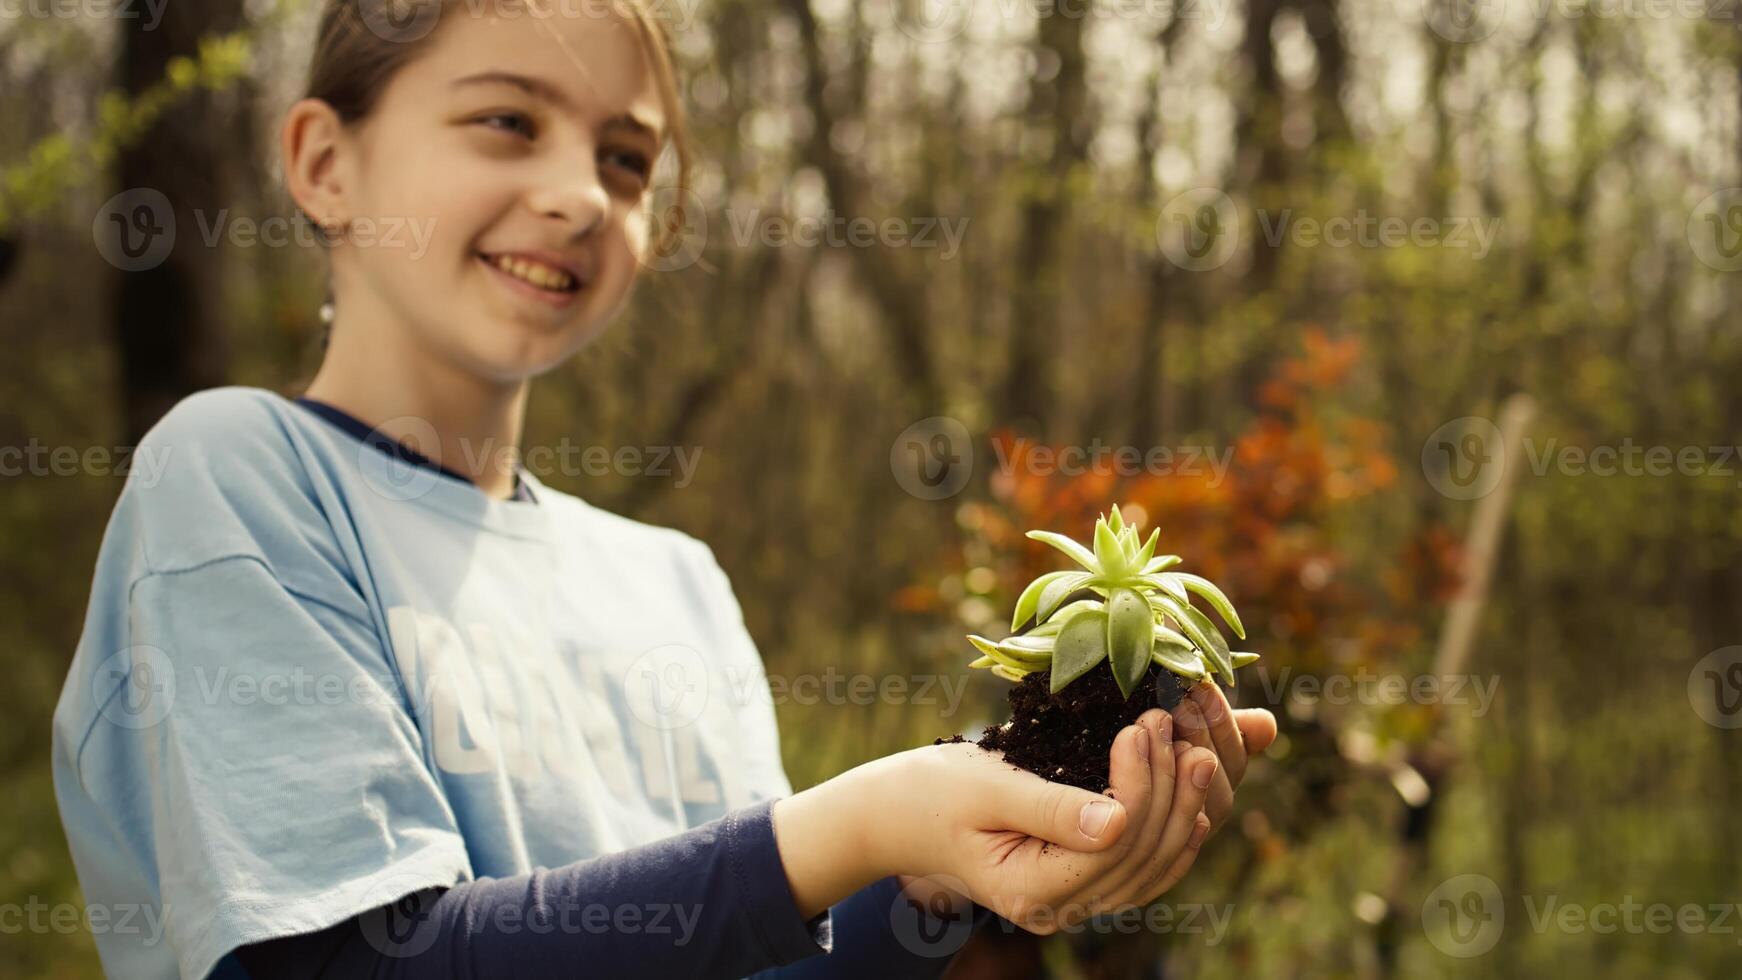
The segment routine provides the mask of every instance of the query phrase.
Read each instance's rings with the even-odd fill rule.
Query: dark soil
[[[1103,793],[1109,786],[1109,752],[1118,733],[1152,707],[1172,710],[1188,690],[1184,679],[1154,664],[1129,701],[1122,696],[1110,668],[1102,663],[1055,695],[1050,692],[1050,671],[1033,672],[1010,688],[1011,721],[1003,726],[988,728],[977,744],[988,750],[1002,752],[1006,761],[1053,781]]]

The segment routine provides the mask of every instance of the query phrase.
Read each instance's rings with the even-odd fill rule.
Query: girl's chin
[[[563,323],[531,322],[524,317],[498,315],[479,321],[493,324],[484,335],[462,340],[472,372],[497,383],[514,383],[532,379],[558,367],[591,342],[602,331],[599,326],[579,315],[568,318]]]

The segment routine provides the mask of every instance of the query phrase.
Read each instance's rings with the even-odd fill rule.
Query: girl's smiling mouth
[[[542,302],[559,307],[569,305],[587,284],[586,278],[566,263],[557,263],[545,258],[524,253],[494,253],[476,252],[475,257],[488,268],[511,289]]]

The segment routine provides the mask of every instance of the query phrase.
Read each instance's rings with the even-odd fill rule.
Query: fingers
[[[1244,740],[1248,757],[1261,754],[1275,741],[1278,731],[1277,719],[1268,709],[1238,709],[1234,711],[1234,722]]]
[[[986,811],[989,829],[1014,831],[1079,852],[1097,852],[1107,849],[1120,839],[1129,819],[1126,808],[1120,801],[1076,787],[1047,781],[1033,774],[1002,766],[989,773]],[[1135,747],[1127,740],[1122,745],[1126,752],[1135,753]],[[1115,739],[1115,753],[1117,757],[1122,742]]]
[[[1220,769],[1214,753],[1201,747],[1193,747],[1178,756],[1178,774],[1175,796],[1157,847],[1157,859],[1129,898],[1132,902],[1146,903],[1173,883],[1168,880],[1181,857],[1189,852],[1194,854],[1212,827],[1212,821],[1204,812],[1207,796]],[[1190,865],[1190,860],[1177,871],[1182,876]]]
[[[1178,757],[1178,777],[1174,782],[1174,798],[1155,845],[1139,874],[1121,887],[1093,896],[1089,904],[1095,914],[1134,905],[1144,905],[1178,880],[1178,876],[1170,878],[1178,866],[1179,877],[1192,867],[1192,858],[1179,866],[1179,858],[1200,846],[1211,829],[1211,821],[1204,811],[1204,800],[1220,768],[1215,754],[1206,748],[1191,747]]]
[[[1134,900],[1135,905],[1148,905],[1173,888],[1193,866],[1210,829],[1209,817],[1200,812],[1195,819],[1193,827],[1184,848],[1174,859],[1172,864],[1159,879],[1148,885]]]
[[[1149,774],[1153,787],[1147,812],[1141,822],[1134,820],[1130,834],[1135,844],[1126,861],[1103,881],[1092,882],[1078,892],[1082,896],[1110,901],[1126,900],[1148,881],[1156,877],[1173,856],[1160,853],[1160,846],[1175,794],[1175,758],[1173,750],[1172,718],[1164,711],[1152,708],[1137,720],[1144,734],[1152,743]]]
[[[1212,739],[1207,722],[1194,699],[1187,698],[1175,710],[1175,753],[1196,746],[1215,753],[1216,747]],[[1212,833],[1216,830],[1233,808],[1233,790],[1224,767],[1218,767],[1211,785],[1208,789],[1205,810],[1211,821]]]
[[[1196,704],[1207,725],[1211,743],[1226,773],[1231,788],[1238,788],[1246,771],[1248,748],[1234,722],[1233,711],[1219,685],[1212,681],[1204,681],[1194,686],[1190,693],[1191,700]]]
[[[1110,784],[1107,794],[1123,804],[1127,817],[1126,831],[1121,834],[1116,845],[1108,851],[1107,865],[1124,862],[1133,850],[1142,847],[1141,833],[1135,832],[1144,826],[1152,809],[1153,787],[1152,768],[1154,741],[1150,728],[1139,724],[1127,726],[1115,739],[1110,752]]]

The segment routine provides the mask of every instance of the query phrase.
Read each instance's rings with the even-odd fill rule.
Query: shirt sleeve
[[[791,795],[792,789],[782,762],[774,698],[765,665],[746,624],[741,607],[729,579],[710,548],[700,541],[693,541],[696,557],[692,564],[698,579],[699,602],[721,642],[720,647],[734,694],[733,707],[738,720],[745,777],[756,799],[770,799]]]
[[[86,680],[98,708],[76,750],[76,779],[157,888],[166,914],[166,933],[183,976],[204,977],[227,951],[270,936],[317,930],[419,889],[471,879],[472,869],[453,813],[426,759],[420,736],[375,630],[332,597],[293,593],[257,558],[236,555],[180,571],[146,574],[126,591],[125,644]]]
[[[829,956],[810,959],[756,975],[758,980],[882,980],[893,977],[924,980],[941,976],[974,932],[996,917],[977,904],[945,909],[923,908],[903,895],[898,877],[887,877],[850,896],[832,908],[832,949]]]
[[[772,827],[770,803],[760,803],[666,840],[553,869],[500,879],[481,879],[442,890],[424,890],[319,933],[277,939],[238,950],[237,959],[254,980],[498,980],[546,976],[734,978],[820,954],[819,931],[826,937],[828,915],[801,921],[785,876]]]

